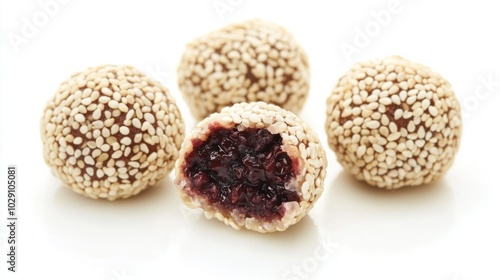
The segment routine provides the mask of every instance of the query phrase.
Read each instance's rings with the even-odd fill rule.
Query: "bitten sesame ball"
[[[138,193],[162,179],[173,167],[184,136],[184,124],[174,100],[170,95],[167,89],[157,82],[153,81],[131,66],[121,66],[105,65],[85,70],[75,74],[61,84],[55,95],[46,105],[41,122],[41,133],[45,161],[52,170],[54,175],[63,181],[65,185],[74,191],[88,197],[112,200],[119,198],[127,198]]]
[[[392,189],[429,183],[443,176],[450,166],[457,151],[461,134],[461,116],[459,103],[449,83],[438,74],[427,67],[396,56],[383,59],[358,63],[342,77],[327,100],[327,111],[326,130],[330,146],[335,152],[339,162],[358,179],[380,188]]]
[[[244,228],[260,232],[284,231],[307,214],[322,192],[327,163],[325,153],[315,133],[294,114],[277,106],[261,102],[236,104],[210,116],[199,123],[191,135],[183,143],[176,165],[176,176],[175,183],[185,204],[190,207],[203,209],[207,218],[215,218],[236,229]]]
[[[242,23],[227,26],[219,30],[200,37],[188,44],[178,67],[178,84],[194,116],[199,119],[203,119],[212,113],[218,112],[224,107],[240,102],[262,101],[276,105],[297,114],[303,106],[309,90],[309,64],[306,54],[289,32],[282,27],[272,23],[260,20],[249,20]]]

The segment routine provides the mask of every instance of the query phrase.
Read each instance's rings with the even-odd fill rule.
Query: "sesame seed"
[[[353,98],[353,103],[357,105],[359,105],[363,103],[363,102],[360,96],[358,95],[354,95]]]
[[[103,122],[99,120],[100,121],[96,121],[92,122],[92,127],[93,125],[94,129],[102,129],[104,127],[104,123]],[[99,132],[99,130],[94,131],[97,132]]]
[[[142,125],[141,124],[140,120],[136,118],[135,118],[133,119],[132,120],[132,124],[135,128],[140,129]]]
[[[116,171],[117,170],[113,167],[106,167],[108,168],[104,168],[103,170],[106,175],[111,176],[115,175]]]
[[[125,137],[121,139],[120,142],[122,144],[127,146],[131,144],[132,142],[130,138],[129,137]]]
[[[396,120],[400,119],[403,115],[403,110],[401,109],[397,109],[394,114],[394,116],[395,120]]]
[[[423,110],[426,110],[430,105],[430,101],[429,99],[425,99],[422,101],[422,105],[421,105]]]
[[[419,117],[423,114],[424,110],[421,108],[416,108],[413,113],[413,116],[418,117]]]
[[[90,165],[94,165],[95,163],[94,159],[90,156],[88,155],[86,156],[85,156],[84,160],[86,164]]]
[[[107,87],[103,87],[101,90],[101,94],[102,93],[106,95],[111,96],[113,92],[108,88]]]
[[[83,114],[76,114],[74,117],[75,121],[80,122],[78,123],[83,123],[85,120],[85,118]]]
[[[101,98],[100,96],[98,100],[99,102],[99,103],[103,104],[107,104],[111,99],[107,96],[101,96]]]
[[[87,126],[83,125],[82,125],[79,130],[81,134],[86,134],[89,130]]]
[[[387,126],[383,126],[379,128],[379,131],[382,136],[387,137],[388,137],[389,133],[389,130]]]
[[[391,81],[396,80],[397,76],[398,75],[394,72],[392,72],[388,74],[386,78],[387,81]]]
[[[122,103],[119,103],[118,108],[121,112],[127,113],[128,111],[128,106]]]
[[[417,97],[413,95],[414,96],[411,96],[406,99],[406,103],[409,105],[412,105],[417,99]]]
[[[147,161],[150,162],[152,162],[157,159],[157,154],[158,153],[154,152],[152,153],[147,157]]]
[[[363,72],[357,72],[354,74],[354,78],[358,80],[364,79],[366,76],[367,75]]]
[[[142,133],[137,133],[134,137],[134,142],[137,143],[141,142],[142,140]]]
[[[148,113],[144,114],[144,119],[148,122],[152,124],[156,123],[155,122],[155,119],[153,115],[151,113]]]
[[[258,123],[262,121],[261,120],[259,116],[255,114],[250,114],[249,119],[250,121],[254,123]]]
[[[426,96],[426,92],[425,90],[421,90],[421,92],[420,90],[417,97],[419,101],[420,100],[421,100],[425,98]]]
[[[90,105],[92,101],[90,97],[82,99],[81,104],[85,106],[86,106]]]
[[[395,105],[400,105],[401,103],[400,98],[399,96],[394,94],[394,95],[391,96],[391,99],[392,103],[397,104]]]
[[[393,84],[392,82],[388,81],[384,83],[383,83],[381,87],[381,90],[385,91],[389,89]]]
[[[363,121],[363,118],[359,117],[358,117],[353,120],[353,124],[358,126],[362,125]]]
[[[390,122],[389,117],[388,119],[387,115],[383,114],[385,115],[382,115],[381,120],[383,126],[388,126]]]
[[[115,91],[112,95],[113,99],[119,102],[121,98],[121,94],[120,93]]]
[[[389,125],[389,130],[390,128],[391,133],[394,133],[398,131],[398,129],[397,125],[393,122],[392,121]]]
[[[389,94],[394,95],[399,92],[400,89],[399,88],[397,85],[393,85],[389,88],[388,92]]]
[[[416,128],[414,122],[412,121],[411,120],[408,124],[407,129],[408,127],[408,132],[412,132],[415,131]]]
[[[362,110],[361,114],[363,118],[367,118],[371,116],[373,113],[373,111],[371,110],[365,109],[363,110]]]
[[[114,152],[113,153],[111,156],[111,158],[117,159],[120,158],[123,154],[124,153],[120,150],[118,150]]]
[[[406,119],[408,119],[412,117],[413,116],[412,112],[408,111],[405,111],[403,114],[403,118]]]
[[[432,106],[431,105],[428,109],[430,115],[434,117],[436,117],[438,115],[438,111],[437,111],[436,107]]]
[[[124,135],[128,135],[130,131],[129,132],[129,128],[125,126],[121,126],[119,129],[120,133]]]
[[[418,138],[422,139],[423,138],[425,137],[425,130],[423,126],[420,126],[417,133],[418,134]]]
[[[112,109],[117,109],[119,107],[119,103],[115,100],[111,100],[108,102],[108,106]]]
[[[136,115],[138,119],[143,119],[143,114],[141,110],[139,109],[137,110],[135,110]]]
[[[73,142],[73,144],[77,145],[81,144],[83,139],[80,137],[76,137]]]
[[[378,81],[382,81],[386,80],[386,78],[385,74],[382,73],[378,74],[373,78]]]
[[[379,107],[379,103],[375,102],[373,102],[367,105],[367,109],[372,110],[374,110],[378,108]]]
[[[384,150],[385,149],[381,146],[377,144],[373,144],[372,146],[374,150],[378,153],[382,153]]]
[[[58,141],[59,145],[64,148],[64,146],[65,148],[67,144],[65,138],[61,137],[60,137]]]
[[[403,150],[405,151],[402,151],[402,155],[407,158],[411,158],[413,156],[411,152],[407,150]]]
[[[400,99],[400,100],[404,102],[406,100],[407,96],[407,91],[406,90],[400,91],[399,95]]]
[[[345,129],[349,129],[353,126],[353,122],[351,121],[346,121],[348,122],[344,123],[343,128]]]
[[[366,123],[367,127],[371,129],[375,129],[379,127],[380,127],[380,123],[377,121],[374,120],[370,121]]]
[[[149,153],[149,149],[147,145],[145,143],[141,143],[143,144],[140,144],[140,150],[145,153]]]
[[[400,138],[400,136],[401,136],[399,132],[393,132],[395,133],[391,133],[387,138],[388,141],[394,141]]]
[[[387,106],[388,105],[392,104],[392,102],[391,98],[385,97],[383,98],[382,98],[378,101],[382,104]]]
[[[378,95],[373,94],[373,95],[368,96],[366,100],[366,101],[370,103],[378,101],[378,97],[379,99]]]
[[[109,127],[110,127],[114,124],[114,120],[115,119],[111,118],[104,121],[104,126]]]
[[[365,69],[367,75],[373,77],[378,73],[375,69],[371,68],[366,68],[368,69]]]
[[[425,140],[421,139],[415,141],[415,145],[420,148],[422,148],[425,144]]]
[[[391,157],[395,157],[396,155],[396,154],[395,150],[391,149],[388,149],[384,152],[386,152],[387,156]]]
[[[113,135],[117,133],[118,133],[120,126],[118,124],[114,124],[111,128],[110,131],[112,135],[113,133]]]

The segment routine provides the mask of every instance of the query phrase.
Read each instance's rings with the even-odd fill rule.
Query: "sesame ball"
[[[130,197],[155,184],[171,171],[178,156],[178,151],[184,137],[184,124],[175,102],[168,90],[159,83],[150,79],[133,67],[125,66],[105,65],[91,68],[73,75],[62,83],[52,99],[46,104],[41,122],[41,131],[44,159],[53,172],[67,187],[80,194],[94,199],[101,198],[111,200]]]
[[[358,63],[342,76],[327,101],[327,112],[326,129],[329,145],[334,151],[340,164],[358,179],[380,188],[393,189],[430,183],[443,176],[452,163],[458,148],[462,129],[460,105],[449,83],[437,73],[427,67],[397,56],[393,56],[382,59]]]
[[[210,116],[199,123],[191,134],[183,143],[176,165],[176,178],[174,182],[184,203],[190,207],[203,209],[207,218],[215,218],[236,229],[246,229],[261,232],[283,231],[306,215],[322,193],[327,164],[325,153],[315,133],[294,114],[277,106],[261,102],[236,104]]]
[[[194,116],[199,119],[203,119],[212,113],[218,112],[224,107],[240,102],[262,101],[276,105],[297,114],[303,106],[309,90],[309,64],[306,54],[287,30],[273,23],[260,20],[249,20],[244,22],[227,26],[221,29],[198,38],[187,45],[178,68],[178,84]]]

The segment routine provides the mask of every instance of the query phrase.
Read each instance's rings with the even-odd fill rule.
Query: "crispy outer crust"
[[[218,112],[224,107],[241,102],[251,102],[262,101],[277,105],[296,114],[300,111],[308,94],[309,88],[309,63],[306,53],[287,30],[276,24],[258,19],[254,19],[235,24],[228,25],[218,30],[199,37],[187,45],[177,70],[179,87],[193,114],[196,118],[201,119],[208,117],[211,113]]]
[[[45,161],[55,176],[62,180],[65,186],[80,194],[95,199],[101,198],[111,200],[133,196],[162,179],[171,171],[178,156],[178,151],[184,137],[184,123],[174,99],[165,87],[149,78],[132,66],[103,65],[96,67],[91,67],[72,76],[61,84],[54,96],[45,106],[40,125],[40,130]]]
[[[398,56],[393,56],[385,58],[358,63],[341,77],[327,101],[327,118],[325,126],[329,144],[336,154],[338,160],[347,171],[352,173],[356,178],[379,188],[392,189],[429,183],[442,177],[451,165],[458,150],[462,128],[460,105],[449,83],[440,75],[427,67]]]

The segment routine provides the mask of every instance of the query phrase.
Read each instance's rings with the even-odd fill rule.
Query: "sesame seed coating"
[[[173,167],[184,136],[184,123],[174,100],[167,89],[157,82],[150,79],[136,69],[130,66],[103,65],[98,67],[92,67],[73,75],[61,84],[53,98],[46,103],[41,122],[41,136],[43,144],[44,159],[55,175],[68,187],[80,194],[94,199],[101,198],[112,200],[133,196],[164,178]]]
[[[392,56],[383,59],[357,63],[345,74],[340,78],[332,93],[327,100],[327,118],[325,126],[330,146],[334,151],[340,164],[358,179],[380,188],[392,189],[429,183],[443,176],[451,165],[459,146],[462,127],[460,105],[449,83],[437,73],[425,66],[407,60],[398,56]]]
[[[249,20],[244,22],[227,26],[221,29],[198,38],[187,46],[177,70],[179,87],[185,98],[194,116],[199,119],[203,119],[212,113],[218,112],[224,107],[241,102],[262,101],[276,105],[297,114],[303,106],[309,90],[309,63],[305,53],[289,32],[282,27],[272,23],[259,20]]]
[[[249,103],[243,102],[225,108],[219,113],[215,113],[201,121],[183,143],[175,169],[176,175],[175,184],[184,203],[190,207],[203,209],[207,218],[216,218],[238,230],[242,228],[260,232],[284,231],[290,226],[296,223],[307,214],[322,193],[327,164],[325,152],[315,133],[294,114],[277,106],[263,102],[255,102]],[[217,205],[210,204],[206,198],[188,191],[192,183],[186,176],[183,169],[186,163],[186,156],[193,151],[193,140],[205,141],[211,134],[211,129],[214,125],[229,129],[236,128],[240,131],[257,128],[266,129],[273,134],[279,134],[283,140],[281,147],[292,159],[296,159],[298,173],[284,188],[296,191],[300,198],[299,201],[288,202],[282,203],[286,213],[279,220],[263,221],[243,215],[236,211],[226,212],[220,210]]]

